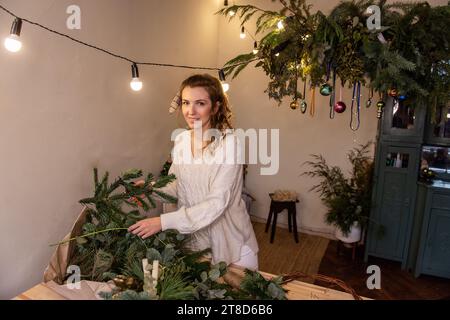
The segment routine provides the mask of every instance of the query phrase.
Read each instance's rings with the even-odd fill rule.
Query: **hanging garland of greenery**
[[[386,4],[386,1],[362,0],[344,1],[331,10],[330,14],[326,15],[320,11],[311,14],[311,5],[306,4],[306,0],[271,0],[280,2],[283,8],[279,11],[268,11],[252,5],[236,5],[225,7],[216,13],[226,16],[231,20],[236,18],[240,19],[242,27],[256,16],[256,35],[262,35],[256,54],[252,53],[241,54],[226,63],[226,73],[234,78],[257,57],[261,59],[255,67],[262,68],[270,80],[266,92],[280,104],[285,96],[306,98],[297,89],[297,81],[309,79],[311,86],[319,86],[329,80],[330,70],[335,70],[343,85],[354,86],[357,82],[365,84],[382,95],[394,88],[399,95],[406,96],[420,103],[434,107],[449,101],[450,83],[450,32],[445,32],[450,22],[450,5],[431,7],[427,2]],[[380,8],[382,28],[370,30],[365,24],[368,17],[367,8],[372,5],[376,5]],[[275,27],[281,20],[284,28]],[[236,15],[228,15],[233,10]]]

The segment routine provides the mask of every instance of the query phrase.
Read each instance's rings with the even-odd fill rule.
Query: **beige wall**
[[[112,177],[129,168],[135,167],[158,173],[170,150],[170,133],[177,125],[175,119],[167,115],[167,108],[181,80],[191,74],[191,70],[141,67],[144,90],[137,95],[129,89],[130,65],[25,24],[22,36],[24,47],[20,54],[13,55],[0,47],[0,170],[0,298],[9,298],[39,282],[53,249],[47,245],[63,238],[82,207],[76,201],[92,193],[92,168],[97,165],[101,172],[109,170]],[[253,41],[239,39],[238,23],[228,24],[223,18],[212,15],[223,1],[218,0],[6,0],[1,3],[18,14],[87,41],[137,59],[173,63],[215,66],[244,51],[252,49]],[[324,208],[317,196],[307,192],[314,181],[299,176],[303,169],[300,165],[312,153],[321,153],[334,164],[346,166],[345,152],[355,145],[374,138],[377,124],[374,108],[362,111],[361,129],[354,134],[348,127],[349,113],[339,115],[332,121],[328,119],[325,99],[318,99],[317,114],[314,118],[290,110],[287,103],[279,107],[263,93],[268,80],[261,71],[250,68],[232,83],[231,96],[239,128],[280,128],[281,142],[280,170],[278,176],[258,176],[258,166],[250,166],[247,186],[257,199],[252,214],[265,219],[268,209],[268,193],[277,188],[297,189],[301,196],[299,207],[300,225],[302,230],[331,234],[333,229],[323,223]],[[70,31],[65,28],[66,6],[77,3],[82,8],[82,30]],[[12,18],[0,11],[0,40],[9,34]],[[273,6],[270,0],[249,1],[268,8]],[[330,1],[314,1],[317,8],[331,7]]]

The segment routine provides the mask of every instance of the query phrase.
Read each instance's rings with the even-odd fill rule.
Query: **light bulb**
[[[9,51],[14,53],[20,51],[22,47],[22,44],[19,36],[12,34],[6,38],[4,42],[5,48]]]
[[[219,69],[219,78],[222,85],[223,90],[225,93],[230,90],[230,86],[226,81],[225,72],[221,69],[220,71]]]
[[[279,31],[280,30],[284,29],[284,25],[282,20],[281,20],[277,23],[277,27]]]
[[[133,78],[131,82],[130,81],[130,86],[133,91],[140,91],[142,89],[143,85],[142,80],[141,82],[139,78]]]
[[[233,10],[230,10],[229,12],[229,16],[231,16],[231,17],[235,15],[237,13]]]
[[[278,57],[279,57],[280,53],[276,53],[275,56]]]
[[[245,39],[246,37],[245,29],[243,26],[241,30],[240,37],[241,39]]]
[[[230,87],[230,85],[226,82],[222,82],[222,86],[223,90],[225,93],[229,91]]]
[[[255,55],[259,52],[258,47],[258,45],[256,41],[255,40],[254,45],[253,54]]]
[[[20,18],[16,18],[13,22],[11,29],[10,36],[5,39],[4,44],[6,49],[12,52],[18,52],[22,48],[22,44],[20,40],[20,36],[22,25],[22,21]]]
[[[132,66],[132,79],[130,83],[130,85],[131,89],[135,91],[139,91],[142,89],[143,85],[142,81],[139,78],[139,71],[136,63],[135,62]]]

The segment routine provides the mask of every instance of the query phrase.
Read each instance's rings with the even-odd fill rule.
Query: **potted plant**
[[[320,193],[320,198],[327,207],[326,222],[337,227],[336,232],[336,237],[340,240],[346,243],[351,243],[360,241],[362,232],[365,228],[369,219],[371,203],[373,168],[373,161],[368,157],[369,147],[373,143],[369,142],[354,149],[347,154],[352,167],[350,174],[347,178],[340,167],[328,165],[325,159],[322,155],[312,155],[315,161],[307,161],[306,164],[312,167],[311,171],[304,172],[303,175],[322,178],[320,183],[312,187],[309,191],[315,191]]]

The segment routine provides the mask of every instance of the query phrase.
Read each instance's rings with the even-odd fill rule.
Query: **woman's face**
[[[212,104],[210,97],[207,91],[202,87],[185,87],[182,92],[182,112],[185,119],[190,129],[194,129],[194,121],[201,121],[202,127],[204,131],[210,128],[210,122],[211,116],[213,111]]]

